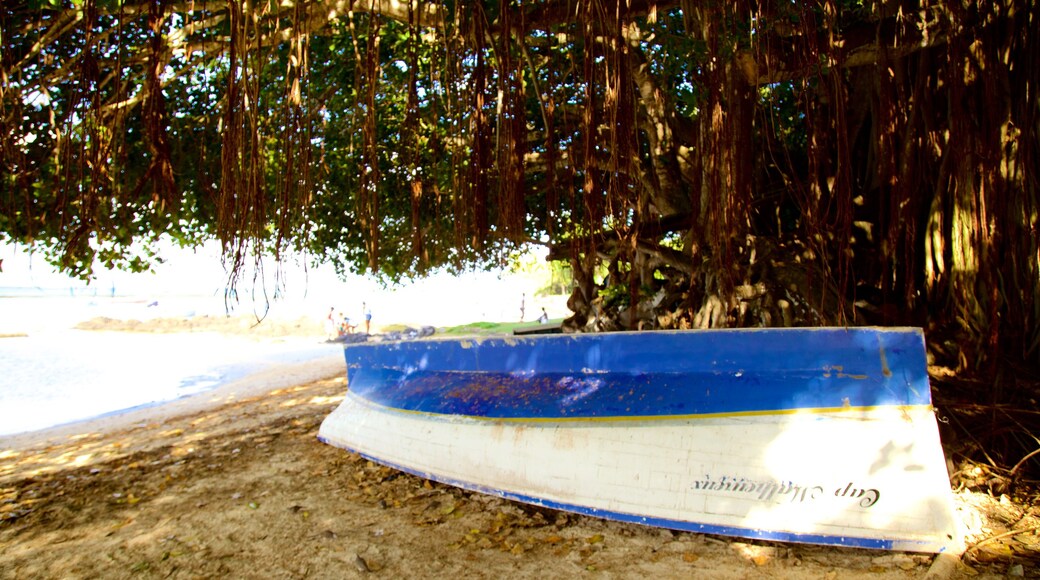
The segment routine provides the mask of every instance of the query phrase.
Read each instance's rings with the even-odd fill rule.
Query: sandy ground
[[[95,318],[78,323],[75,328],[82,330],[160,333],[203,332],[213,332],[260,337],[305,336],[321,337],[325,332],[319,319],[305,317],[284,319],[271,317],[260,320],[252,316],[202,316],[190,318],[158,318],[150,320],[120,320],[104,317]]]
[[[380,466],[316,440],[319,424],[340,401],[346,389],[341,360],[327,360],[307,369],[287,366],[192,399],[29,435],[0,439],[0,578],[212,578],[328,578],[377,577],[530,578],[561,577],[619,578],[656,577],[847,579],[1037,577],[1039,509],[963,490],[956,495],[970,548],[963,558],[747,541],[624,524],[533,507],[434,483]]]

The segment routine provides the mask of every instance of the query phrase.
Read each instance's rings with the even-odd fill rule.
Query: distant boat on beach
[[[383,464],[433,480],[518,501],[610,519],[683,530],[749,538],[935,553],[957,546],[950,485],[929,391],[923,335],[919,329],[817,328],[622,333],[423,340],[344,345],[349,387],[343,403],[323,421],[318,438]]]

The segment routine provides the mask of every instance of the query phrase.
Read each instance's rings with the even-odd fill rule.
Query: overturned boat
[[[919,329],[809,328],[622,333],[427,340],[345,345],[349,387],[343,403],[322,423],[318,438],[383,464],[433,480],[518,501],[605,518],[683,530],[751,538],[937,553],[957,542],[949,480],[930,396],[923,335]]]

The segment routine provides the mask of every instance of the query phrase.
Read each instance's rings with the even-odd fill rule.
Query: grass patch
[[[497,322],[477,321],[460,325],[447,327],[439,327],[436,331],[436,336],[508,335],[512,335],[515,328],[528,328],[540,325],[537,321],[517,322]],[[380,326],[378,332],[383,333],[403,332],[412,328],[404,324],[390,324]],[[560,323],[563,318],[549,320],[548,324]]]
[[[402,332],[413,328],[409,326],[404,324],[390,324],[388,325],[384,325],[379,327],[379,332],[383,333]]]
[[[438,335],[489,335],[512,334],[515,328],[528,328],[540,325],[537,321],[521,322],[484,322],[482,321],[469,323],[457,326],[438,329]],[[563,319],[551,319],[547,324],[559,323]]]
[[[441,329],[437,334],[452,335],[477,335],[511,334],[515,328],[531,325],[530,323],[508,322],[488,322],[480,321]]]

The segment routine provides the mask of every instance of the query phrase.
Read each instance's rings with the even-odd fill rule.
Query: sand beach
[[[993,578],[1036,575],[1038,513],[1032,506],[961,490],[956,496],[970,551],[962,558],[748,541],[617,523],[520,504],[435,483],[374,464],[358,456],[320,443],[315,436],[321,421],[341,400],[347,388],[341,358],[333,357],[304,365],[284,365],[202,394],[162,405],[0,440],[0,578],[345,578],[368,577],[498,578],[588,577],[593,578],[796,578],[800,579]],[[193,331],[164,320],[135,330]],[[94,321],[99,329],[131,330],[118,321]],[[228,327],[224,332],[248,332]]]

